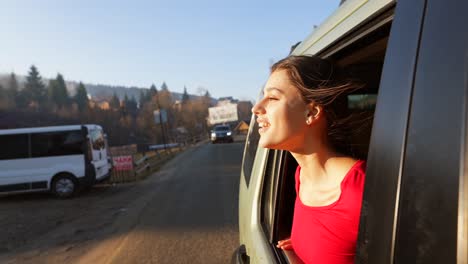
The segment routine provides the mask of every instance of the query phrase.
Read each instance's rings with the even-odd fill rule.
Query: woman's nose
[[[258,102],[253,106],[252,110],[251,110],[254,115],[257,115],[265,113],[265,109],[264,108],[261,104],[261,102],[262,101]]]

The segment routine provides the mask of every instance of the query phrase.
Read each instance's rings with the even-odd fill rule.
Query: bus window
[[[0,160],[18,159],[27,158],[29,157],[29,153],[28,134],[16,134],[14,135],[6,135],[0,136],[0,145],[2,146],[0,149]]]
[[[78,155],[83,153],[82,144],[84,139],[80,131],[79,130],[75,131],[52,132],[42,133],[35,133],[31,134],[31,139],[32,157],[62,156],[63,155]]]

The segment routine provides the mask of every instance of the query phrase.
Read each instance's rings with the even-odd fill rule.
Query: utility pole
[[[158,96],[156,96],[156,101],[158,106],[159,116],[159,121],[161,128],[162,135],[163,139],[164,149],[167,150],[166,147],[166,142],[164,128],[163,122],[162,113],[160,105]]]

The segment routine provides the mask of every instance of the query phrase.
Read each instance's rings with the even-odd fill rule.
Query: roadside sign
[[[160,124],[162,119],[162,123],[166,123],[167,121],[167,111],[164,109],[160,109],[162,110],[154,110],[153,115],[154,113],[154,119],[156,124]]]
[[[119,156],[113,157],[113,166],[116,171],[122,171],[133,170],[133,162],[131,154],[126,156]]]
[[[237,104],[226,104],[224,105],[215,107],[211,107],[207,110],[209,110],[209,120],[208,120],[211,125],[222,123],[230,122],[239,120],[238,119],[238,117]]]

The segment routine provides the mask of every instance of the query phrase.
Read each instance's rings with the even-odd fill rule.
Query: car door
[[[451,1],[430,0],[398,2],[394,26],[407,27],[400,31],[392,30],[387,58],[385,64],[374,125],[369,156],[359,238],[357,263],[467,263],[467,178],[465,168],[466,146],[466,111],[468,35],[466,31],[468,4]],[[406,47],[396,49],[397,44]]]
[[[257,129],[259,128],[254,116],[252,116],[246,142],[243,159],[239,189],[239,226],[240,246],[233,255],[233,263],[270,263],[274,262],[274,257],[271,253],[267,239],[264,234],[261,225],[257,225],[260,221],[260,194],[264,179],[271,169],[267,169],[268,160],[273,158],[271,156],[274,152],[267,149],[258,147],[259,134]],[[249,255],[249,253],[256,253]]]
[[[415,1],[401,1],[397,3],[387,48],[380,84],[377,104],[375,112],[367,163],[366,177],[358,239],[356,263],[393,263],[393,252],[398,205],[399,192],[407,132],[407,128],[410,110],[420,37],[425,7],[425,1],[417,0]]]
[[[466,128],[468,60],[468,32],[466,28],[468,24],[468,1],[457,1],[427,0],[414,81],[411,111],[407,131],[407,142],[405,148],[398,208],[398,221],[396,226],[394,256],[395,263],[468,263],[467,250],[468,225],[467,206],[467,178],[465,165],[466,149]]]

